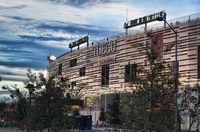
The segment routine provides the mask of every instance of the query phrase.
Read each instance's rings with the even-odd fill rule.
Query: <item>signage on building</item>
[[[116,57],[114,56],[112,57],[110,57],[103,59],[98,60],[98,65],[102,65],[111,64],[115,63],[116,59]]]
[[[150,46],[152,51],[158,59],[164,58],[163,57],[163,33],[157,33],[159,34],[155,34],[151,36],[150,41]]]
[[[111,53],[116,51],[116,45],[117,41],[116,40],[112,40],[114,41],[105,42],[101,44],[95,45],[93,48],[94,57],[95,56],[97,56],[106,54]]]
[[[158,20],[157,19],[157,18],[161,18],[165,20],[166,18],[166,12],[164,11],[160,11],[160,12],[152,14],[147,16],[141,17],[137,19],[132,20],[128,22],[125,22],[124,24],[124,28],[127,29],[131,27],[132,27],[148,23],[154,21]]]
[[[83,43],[87,42],[88,43],[89,38],[90,37],[86,36],[82,38],[69,44],[69,48],[72,48],[78,46]]]

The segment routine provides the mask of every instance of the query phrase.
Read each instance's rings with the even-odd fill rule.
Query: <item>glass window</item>
[[[61,75],[62,75],[62,64],[63,63],[59,64],[58,70],[58,74]]]
[[[129,65],[125,65],[125,82],[134,82],[136,79],[137,68],[137,64],[127,64]]]
[[[80,68],[79,75],[81,76],[85,76],[85,67],[81,67],[83,68]]]
[[[104,85],[108,85],[109,83],[109,65],[103,65],[102,68],[102,75],[101,84]]]
[[[197,75],[198,73],[198,79],[200,79],[200,46],[198,46],[198,57],[197,55],[198,59],[197,62],[198,60],[198,68],[197,73],[198,71]]]
[[[71,82],[71,85],[72,89],[76,89],[76,81],[72,81],[74,82]]]
[[[77,58],[70,60],[70,67],[73,67],[77,65]]]

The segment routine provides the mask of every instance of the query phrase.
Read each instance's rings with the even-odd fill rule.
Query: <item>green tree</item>
[[[59,131],[59,130],[55,128],[62,128],[65,126],[67,111],[66,104],[65,92],[68,86],[69,86],[68,79],[66,78],[61,78],[63,79],[51,77],[47,81],[41,73],[40,75],[40,79],[41,81],[36,85],[39,86],[43,86],[46,88],[41,91],[37,93],[37,97],[35,99],[35,105],[31,108],[31,112],[32,114],[29,118],[29,123],[31,128],[41,129],[50,128],[53,130],[51,131]]]
[[[40,81],[37,82],[36,87],[43,87],[45,88],[40,91],[35,91],[35,93],[37,92],[36,96],[35,97],[35,103],[33,107],[31,107],[31,114],[32,114],[29,118],[30,129],[31,128],[33,128],[42,130],[50,127],[51,131],[61,131],[58,129],[63,129],[72,125],[73,121],[69,118],[69,115],[73,114],[77,115],[79,114],[79,110],[73,110],[71,107],[72,103],[72,99],[74,99],[73,101],[74,103],[78,99],[80,99],[81,93],[80,91],[84,88],[84,85],[80,84],[78,84],[76,90],[73,90],[71,86],[70,85],[68,77],[50,77],[47,81],[42,74],[39,75]]]
[[[101,121],[105,121],[106,119],[104,108],[102,106],[101,111],[99,117],[100,122]]]
[[[200,88],[198,84],[196,84],[198,85],[192,88],[190,88],[192,87],[186,88],[181,92],[180,92],[179,96],[180,104],[179,108],[180,108],[181,115],[184,115],[189,116],[190,120],[189,124],[188,131],[189,132],[191,131],[192,125],[193,127],[195,123],[197,123],[197,127],[199,127],[200,123]]]
[[[81,98],[81,91],[85,86],[86,85],[81,83],[77,84],[77,85],[76,89],[73,89],[70,84],[69,81],[68,77],[61,77],[59,76],[46,79],[43,74],[39,73],[38,75],[32,72],[29,68],[27,74],[28,80],[24,82],[25,86],[25,87],[28,91],[28,97],[16,86],[10,87],[6,85],[2,88],[9,90],[11,94],[11,97],[16,99],[17,101],[17,106],[15,110],[16,115],[18,116],[15,118],[19,120],[17,121],[26,121],[27,123],[27,127],[31,129],[34,129],[42,131],[42,130],[47,128],[57,132],[60,129],[70,126],[71,126],[72,121],[70,117],[68,120],[67,116],[73,113],[73,111],[71,108],[72,102],[71,104],[72,99],[76,99],[73,102]]]
[[[13,111],[15,114],[14,113],[15,117],[14,117],[17,121],[21,122],[20,121],[24,120],[27,114],[27,100],[25,96],[20,90],[17,86],[18,85],[13,86],[12,88],[6,85],[1,88],[7,90],[11,93],[10,96],[13,100],[15,98],[17,102],[16,101],[16,106],[14,111]]]
[[[123,104],[125,104],[123,108],[124,122],[124,126],[131,129],[147,131],[154,131],[158,132],[162,131],[163,132],[168,131],[173,128],[174,122],[174,93],[175,91],[173,79],[169,63],[165,62],[164,60],[160,59],[157,53],[151,48],[151,44],[147,41],[144,45],[138,45],[138,49],[141,55],[145,56],[146,61],[146,65],[139,65],[137,71],[137,77],[133,83],[133,90],[130,96],[125,100]],[[151,37],[151,34],[148,35]]]
[[[108,108],[107,113],[108,117],[107,118],[109,123],[115,126],[121,126],[122,124],[122,119],[121,114],[122,116],[121,107],[120,94],[115,93],[115,94],[112,100],[111,104],[108,105]]]

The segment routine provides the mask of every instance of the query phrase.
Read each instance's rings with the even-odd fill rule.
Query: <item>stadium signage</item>
[[[154,21],[155,21],[159,18],[166,19],[166,12],[164,11],[160,11],[160,12],[152,14],[147,16],[141,17],[137,19],[131,20],[129,22],[125,22],[124,24],[124,28],[127,29],[131,27],[133,27],[144,24]]]
[[[116,57],[114,55],[113,57],[109,57],[105,59],[102,59],[98,60],[98,63],[97,61],[98,65],[103,65],[115,63],[116,59]]]
[[[93,51],[95,57],[96,56],[107,54],[112,53],[116,51],[116,45],[117,41],[116,40],[112,40],[114,41],[105,42],[101,44],[98,44],[93,47]]]
[[[83,43],[87,42],[88,43],[89,38],[90,37],[86,36],[82,38],[80,38],[80,39],[69,44],[69,48],[72,48],[78,46]]]

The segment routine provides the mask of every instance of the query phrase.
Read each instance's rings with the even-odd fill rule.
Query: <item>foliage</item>
[[[198,84],[197,85],[197,86],[193,88],[186,88],[179,94],[180,102],[180,111],[182,115],[185,115],[190,117],[190,119],[188,131],[191,131],[191,129],[194,124],[194,123],[199,123],[200,119],[200,88]],[[198,125],[200,124],[196,124]]]
[[[80,115],[79,110],[80,109],[74,109],[73,112],[73,116],[79,116]]]
[[[71,107],[70,98],[74,98],[79,99],[81,95],[80,92],[84,87],[84,85],[80,84],[78,85],[76,90],[73,90],[70,85],[69,80],[67,77],[61,77],[59,76],[55,77],[51,77],[48,79],[45,78],[43,74],[39,73],[39,75],[38,76],[29,69],[28,70],[27,75],[28,79],[25,83],[24,81],[25,86],[28,90],[28,93],[29,97],[25,96],[21,90],[16,86],[12,88],[5,86],[2,88],[9,90],[11,93],[11,97],[16,99],[17,103],[17,106],[15,110],[17,114],[17,117],[18,121],[23,121],[27,122],[27,127],[31,129],[37,129],[42,130],[47,128],[51,128],[52,131],[60,131],[56,128],[63,128],[70,125],[72,123],[71,119],[67,120],[67,116],[72,113]]]
[[[105,121],[106,119],[104,108],[102,106],[101,111],[99,117],[100,122],[101,121]]]
[[[56,127],[63,127],[65,123],[66,112],[66,108],[65,104],[66,100],[65,95],[65,90],[68,87],[67,78],[63,78],[63,80],[60,80],[52,77],[47,80],[42,76],[44,75],[40,75],[40,79],[41,81],[36,85],[39,86],[45,86],[45,89],[42,91],[37,93],[37,97],[35,97],[35,104],[31,108],[30,112],[29,123],[31,128],[41,129],[50,128],[54,129]]]
[[[10,97],[12,98],[16,98],[17,102],[16,101],[16,106],[14,112],[15,113],[14,116],[15,114],[14,118],[18,121],[22,121],[26,116],[27,112],[27,100],[24,95],[16,85],[11,88],[8,86],[6,85],[2,87],[2,89],[6,89],[7,90],[11,93]]]
[[[168,131],[173,128],[174,120],[174,94],[175,90],[174,86],[173,77],[171,73],[170,67],[168,63],[158,58],[157,54],[152,50],[149,43],[139,46],[138,49],[142,55],[146,56],[146,60],[147,64],[145,66],[139,65],[137,71],[137,78],[134,85],[133,90],[130,96],[125,99],[124,104],[123,110],[124,120],[124,126],[131,129],[147,131]]]
[[[0,111],[1,113],[5,113],[5,110],[7,106],[6,102],[0,102]]]
[[[107,116],[108,116],[107,118],[109,123],[116,126],[121,126],[122,124],[122,119],[121,115],[122,117],[121,106],[120,95],[116,93],[113,98],[111,104],[108,105]]]

